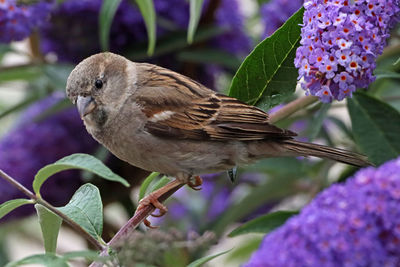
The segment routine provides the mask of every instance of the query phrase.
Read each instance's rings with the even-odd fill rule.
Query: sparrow
[[[165,68],[150,64],[133,62],[119,55],[107,52],[93,55],[85,59],[76,66],[68,77],[66,91],[68,98],[75,104],[88,132],[118,158],[145,170],[161,172],[176,179],[141,200],[137,210],[149,205],[159,209],[161,215],[167,211],[166,207],[158,201],[159,197],[173,188],[186,184],[198,190],[202,179],[197,175],[228,170],[240,165],[246,165],[263,158],[287,156],[311,156],[329,159],[360,167],[371,165],[365,156],[345,150],[295,140],[296,133],[270,124],[268,114],[262,110],[233,98],[216,92],[185,76]]]

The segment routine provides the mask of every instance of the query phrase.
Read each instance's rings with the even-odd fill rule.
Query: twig
[[[15,187],[16,188],[31,199],[35,201],[35,203],[38,199],[38,197],[20,183],[14,179],[6,173],[0,169],[0,176]]]
[[[10,183],[16,188],[27,196],[35,202],[44,206],[60,217],[67,223],[76,231],[79,233],[91,243],[99,250],[102,251],[105,249],[105,246],[103,245],[97,240],[93,237],[78,224],[72,220],[59,210],[58,209],[36,195],[13,178],[0,169],[0,176]]]
[[[109,247],[104,249],[100,254],[100,256],[108,256],[108,249],[111,248],[121,240],[127,236],[138,227],[140,223],[152,213],[155,209],[155,207],[151,205],[145,207],[135,214],[117,233],[107,244]],[[181,185],[174,188],[163,195],[158,199],[161,203],[167,199],[174,193],[184,185]],[[98,262],[94,262],[88,267],[102,267],[103,263]]]
[[[277,111],[271,114],[270,117],[269,122],[273,124],[283,119],[300,110],[309,105],[310,105],[318,100],[318,97],[312,96],[305,96],[300,98],[299,98],[287,104]]]

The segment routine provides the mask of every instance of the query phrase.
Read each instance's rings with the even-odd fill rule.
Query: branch
[[[36,202],[38,199],[39,198],[28,189],[20,183],[14,179],[6,173],[0,169],[0,176],[15,187],[16,188],[28,197]]]
[[[35,202],[44,206],[60,217],[76,231],[89,241],[97,249],[101,251],[105,249],[105,246],[103,245],[97,240],[93,237],[78,224],[72,220],[63,213],[43,199],[39,197],[13,178],[0,169],[0,177],[4,178],[7,181],[16,188]]]
[[[107,244],[108,247],[104,249],[100,254],[100,256],[108,256],[109,254],[108,248],[111,248],[121,240],[125,238],[135,230],[143,220],[149,216],[155,210],[155,206],[149,205],[142,209],[138,212],[130,219],[128,221],[115,235]],[[174,193],[183,186],[183,184],[172,189],[163,195],[158,199],[160,202],[164,202],[167,199]],[[88,267],[102,267],[104,263],[98,262],[94,262]]]
[[[318,100],[318,97],[313,96],[309,95],[311,96],[305,96],[297,99],[287,104],[277,111],[271,114],[270,117],[269,122],[273,124],[283,119],[288,117],[294,113],[302,109],[307,106],[312,104]]]

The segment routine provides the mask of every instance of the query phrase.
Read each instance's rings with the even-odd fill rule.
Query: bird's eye
[[[99,79],[98,78],[95,82],[95,86],[97,89],[101,89],[103,85],[103,81]]]

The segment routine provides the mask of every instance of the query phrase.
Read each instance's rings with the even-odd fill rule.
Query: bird
[[[294,139],[296,133],[270,124],[268,114],[259,108],[247,104],[235,98],[227,96],[212,90],[198,82],[171,70],[153,64],[133,62],[122,56],[107,51],[90,56],[79,63],[72,71],[67,79],[66,92],[68,98],[75,104],[88,132],[114,155],[130,164],[148,171],[156,171],[174,178],[171,182],[140,200],[137,211],[151,205],[159,209],[160,215],[166,214],[167,208],[157,199],[171,189],[187,184],[194,189],[200,189],[201,179],[199,175],[229,170],[237,166],[246,165],[263,158],[290,156],[311,156],[329,159],[359,167],[371,165],[366,156],[353,152],[317,144],[298,141]],[[145,225],[152,227],[146,218]]]

